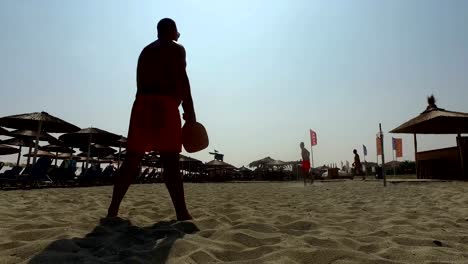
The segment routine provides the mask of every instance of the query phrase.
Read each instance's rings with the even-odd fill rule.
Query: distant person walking
[[[305,147],[304,143],[302,141],[300,144],[302,161],[301,166],[302,174],[304,181],[304,186],[306,186],[306,181],[309,176],[311,167],[310,158],[310,153]],[[313,183],[313,179],[311,176],[311,184]]]
[[[362,166],[359,155],[358,154],[356,149],[353,150],[354,156],[354,161],[352,165],[354,168],[356,177],[357,176],[362,175],[363,178],[361,179],[365,180],[365,176],[363,172],[362,171]]]
[[[186,122],[196,122],[195,114],[188,77],[186,71],[186,55],[184,47],[176,42],[180,36],[175,22],[171,19],[165,17],[157,24],[158,39],[144,48],[139,57],[137,69],[137,91],[131,114],[127,144],[127,155],[115,179],[112,200],[108,210],[108,217],[114,217],[118,215],[120,204],[130,185],[135,179],[139,172],[139,166],[145,152],[156,151],[160,153],[163,169],[163,178],[173,203],[178,221],[193,219],[186,207],[182,177],[179,168],[179,156],[182,146],[182,136],[180,115],[178,108],[181,103],[184,111],[183,116]]]

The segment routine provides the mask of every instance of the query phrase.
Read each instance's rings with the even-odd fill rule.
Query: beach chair
[[[26,180],[29,184],[31,188],[36,187],[40,188],[44,185],[49,185],[53,184],[53,183],[52,179],[48,176],[49,171],[51,167],[52,161],[49,157],[40,157],[37,161],[31,168]]]
[[[18,177],[21,173],[23,171],[23,167],[19,166],[15,166],[9,170],[6,170],[4,173],[0,174],[0,188],[2,188],[2,189],[6,186],[16,186],[19,180]]]

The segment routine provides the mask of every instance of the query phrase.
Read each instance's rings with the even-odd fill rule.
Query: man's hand
[[[183,113],[183,119],[187,122],[196,122],[196,117],[194,113],[193,113],[185,112],[187,113]]]

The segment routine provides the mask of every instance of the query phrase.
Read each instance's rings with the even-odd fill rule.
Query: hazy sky
[[[287,161],[300,159],[299,142],[310,144],[308,130],[312,127],[318,134],[318,146],[314,147],[314,158],[319,164],[352,160],[352,148],[357,148],[362,155],[362,144],[367,145],[370,160],[375,161],[375,136],[380,121],[385,133],[422,112],[426,106],[426,96],[434,92],[440,107],[456,111],[468,112],[468,1],[391,0],[385,1],[238,0],[208,1],[117,1],[5,0],[0,2],[0,87],[1,91],[0,116],[31,112],[44,111],[82,127],[93,126],[126,136],[131,107],[136,90],[135,79],[136,64],[141,49],[156,38],[156,24],[160,18],[171,17],[177,22],[181,36],[180,41],[187,50],[188,71],[198,118],[207,128],[211,142],[210,149],[190,156],[206,161],[213,159],[207,152],[216,149],[225,154],[225,161],[239,166],[267,156]],[[421,150],[455,145],[455,136],[420,136]],[[404,159],[414,159],[412,135],[393,135],[404,137]],[[386,157],[391,160],[391,134],[386,134]]]

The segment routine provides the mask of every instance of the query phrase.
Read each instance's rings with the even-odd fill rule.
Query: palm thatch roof
[[[252,167],[258,167],[262,166],[263,167],[267,165],[267,164],[276,161],[270,157],[265,157],[265,158],[255,161],[252,162],[247,166]]]
[[[435,100],[432,96],[427,99],[429,104],[425,111],[394,129],[389,132],[392,133],[400,133],[423,134],[449,134],[468,133],[468,113],[449,111],[439,108],[435,104]]]
[[[37,131],[40,123],[42,132],[43,131],[55,133],[64,133],[71,132],[79,130],[79,127],[51,115],[45,112],[36,112],[30,113],[8,116],[0,118],[0,126],[18,129],[31,130]]]
[[[19,149],[15,148],[5,145],[0,144],[0,155],[7,155],[14,154],[19,152]]]
[[[217,168],[231,169],[235,169],[235,166],[232,165],[223,161],[217,160],[213,160],[209,162],[208,161],[205,165],[208,167]]]

